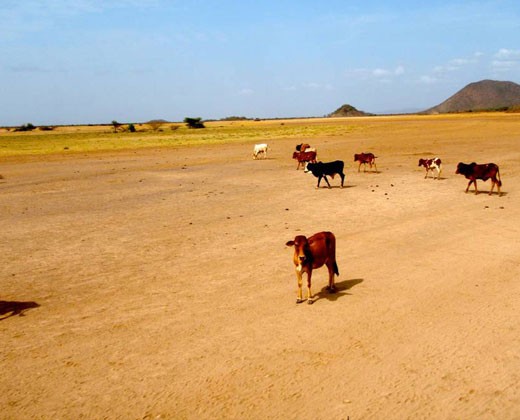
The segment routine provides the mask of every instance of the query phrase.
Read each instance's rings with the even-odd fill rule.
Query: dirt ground
[[[339,136],[310,139],[322,161],[341,159],[346,163],[346,188],[340,189],[337,177],[330,188],[316,189],[316,178],[297,170],[291,155],[297,140],[272,141],[268,159],[252,160],[252,143],[18,160],[0,162],[0,317],[0,419],[77,419],[81,418],[164,419],[520,419],[520,116],[488,116],[459,118],[369,118],[356,121],[360,128]],[[309,235],[324,230],[333,231],[337,238],[338,294],[326,293],[327,269],[318,269],[313,276],[314,305],[296,304],[296,278],[287,241],[299,234]],[[504,195],[463,193],[468,181],[453,172],[458,161],[499,164]],[[445,163],[441,180],[425,179],[418,158],[439,155]],[[377,154],[378,173],[358,173],[352,155],[367,150]],[[489,191],[490,181],[477,184],[482,192]]]

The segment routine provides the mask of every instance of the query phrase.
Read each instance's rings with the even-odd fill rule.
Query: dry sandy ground
[[[405,120],[378,118],[359,120],[360,128],[335,137],[312,139],[322,160],[346,160],[347,188],[315,189],[316,178],[297,170],[291,157],[296,140],[276,140],[267,160],[251,160],[252,143],[219,146],[4,162],[0,167],[0,215],[0,338],[0,419],[151,418],[200,419],[230,418],[275,419],[520,419],[520,318],[520,117],[476,116],[459,120],[431,118]],[[310,235],[324,229],[336,233],[339,294],[326,294],[326,269],[314,272],[315,305],[296,304],[296,279],[286,241],[298,234]],[[463,194],[467,181],[454,173],[457,161],[500,164],[504,196]],[[445,162],[442,180],[425,180],[417,159],[438,154]],[[379,173],[358,173],[351,156],[364,150],[377,153]],[[490,189],[490,181],[478,184],[483,192]]]

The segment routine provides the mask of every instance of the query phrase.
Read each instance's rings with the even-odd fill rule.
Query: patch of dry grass
[[[243,143],[266,142],[291,138],[303,141],[315,138],[346,136],[353,133],[359,134],[371,130],[380,131],[382,136],[399,136],[399,130],[416,129],[415,125],[427,122],[434,124],[440,123],[445,124],[447,129],[452,124],[459,125],[462,118],[468,121],[482,120],[512,122],[518,123],[518,114],[493,113],[487,114],[471,114],[388,116],[349,118],[327,118],[247,121],[221,121],[205,122],[206,129],[192,129],[172,123],[162,125],[160,130],[153,131],[145,124],[136,124],[137,132],[114,132],[110,126],[59,126],[50,131],[35,130],[28,132],[14,132],[0,129],[0,157],[41,156],[68,153],[84,153],[104,151],[132,150],[145,148],[182,147],[207,144],[211,145],[231,143]]]

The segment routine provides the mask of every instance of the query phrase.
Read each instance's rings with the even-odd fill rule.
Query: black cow
[[[337,173],[341,178],[341,188],[343,188],[344,180],[345,176],[343,172],[344,162],[340,160],[336,160],[336,161],[324,163],[323,162],[311,163],[307,163],[307,170],[311,172],[314,176],[318,178],[317,188],[319,188],[321,179],[324,178],[329,188],[331,188],[330,184],[326,176],[330,176],[333,178]]]
[[[479,179],[485,181],[491,178],[492,184],[489,194],[490,196],[496,183],[499,196],[501,195],[500,190],[502,183],[500,177],[499,168],[495,163],[479,164],[474,162],[467,164],[459,162],[456,170],[456,174],[461,174],[465,176],[465,178],[470,180],[465,192],[467,193],[471,184],[473,183],[475,188],[475,194],[478,194],[476,180]]]

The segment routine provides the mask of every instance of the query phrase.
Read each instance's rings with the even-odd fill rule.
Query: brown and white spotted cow
[[[329,283],[327,288],[331,294],[336,291],[334,279],[334,274],[339,275],[339,271],[336,261],[336,239],[333,233],[329,232],[320,232],[313,235],[308,238],[300,234],[285,244],[288,246],[294,246],[293,262],[295,267],[298,285],[298,291],[296,303],[301,303],[304,301],[302,297],[302,284],[303,274],[307,273],[307,301],[310,305],[314,302],[311,290],[311,281],[313,269],[316,269],[326,265],[329,273]]]
[[[432,171],[433,177],[435,180],[435,176],[434,171],[437,171],[437,179],[440,179],[440,175],[442,170],[442,162],[440,158],[436,157],[433,158],[425,159],[419,159],[418,167],[419,166],[423,166],[426,170],[425,180],[427,178],[428,178],[429,171]]]

